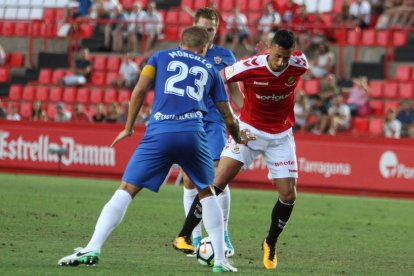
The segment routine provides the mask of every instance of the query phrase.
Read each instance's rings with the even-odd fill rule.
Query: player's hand
[[[256,136],[249,131],[251,130],[245,129],[244,129],[240,131],[240,144],[242,144],[247,145],[249,141],[254,140],[256,140]]]
[[[269,45],[265,42],[261,40],[261,41],[258,42],[255,47],[255,50],[257,54],[262,54],[268,51],[269,49]]]
[[[133,129],[132,131],[128,131],[125,129],[121,131],[112,143],[111,146],[112,147],[113,147],[120,141],[127,137],[131,136],[133,133]]]

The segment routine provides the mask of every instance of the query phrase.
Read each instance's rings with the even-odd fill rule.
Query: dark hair
[[[197,23],[201,17],[202,18],[209,19],[209,20],[214,21],[216,26],[219,24],[219,18],[218,14],[214,9],[206,7],[199,8],[196,12],[194,19],[195,23]]]
[[[290,49],[294,47],[295,43],[295,38],[294,33],[288,30],[278,30],[275,34],[272,40],[272,45],[277,45],[285,49]]]
[[[181,41],[183,45],[188,47],[197,49],[201,49],[206,46],[209,42],[209,37],[207,32],[205,28],[203,27],[196,26],[192,26],[185,29],[182,35],[182,37]]]

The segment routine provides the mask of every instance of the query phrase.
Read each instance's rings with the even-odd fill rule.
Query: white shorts
[[[221,156],[225,156],[239,161],[243,163],[242,169],[247,169],[252,163],[257,156],[262,155],[267,165],[269,171],[268,176],[269,179],[287,178],[298,178],[298,167],[297,163],[295,142],[291,128],[283,132],[275,134],[272,134],[258,130],[251,126],[240,121],[240,129],[249,129],[251,133],[255,134],[258,137],[253,141],[249,141],[247,146],[238,144],[231,138],[229,138]]]

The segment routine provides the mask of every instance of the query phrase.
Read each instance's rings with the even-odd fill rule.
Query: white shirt
[[[370,20],[371,8],[370,3],[367,1],[362,1],[360,5],[357,4],[359,3],[354,2],[350,5],[349,12],[352,15],[356,17],[360,17],[361,15],[365,15],[363,19],[364,22],[368,25],[370,24]]]
[[[386,122],[385,121],[383,130],[384,132],[384,136],[387,138],[400,138],[401,133],[401,129],[402,125],[400,121],[396,119],[390,122]]]
[[[129,62],[129,64],[127,64],[123,62],[121,65],[119,72],[119,74],[123,75],[123,77],[127,80],[132,81],[130,82],[135,82],[137,79],[139,71],[137,64],[134,62]]]
[[[248,32],[247,23],[248,25],[247,17],[243,14],[240,13],[237,18],[234,15],[230,16],[227,22],[226,28],[227,30],[231,30],[237,28],[239,32],[241,31]]]
[[[148,35],[154,32],[160,35],[163,27],[163,19],[160,13],[156,12],[151,13],[153,14],[146,13],[144,17],[143,15],[142,21],[144,21],[144,31],[143,33]]]
[[[334,105],[329,108],[328,113],[330,115],[334,115],[337,113],[338,113],[343,116],[344,116],[343,119],[342,123],[345,124],[349,124],[351,118],[351,114],[349,106],[345,104],[341,104],[337,109]]]
[[[21,116],[18,114],[8,114],[6,118],[8,120],[15,121],[19,121],[21,120]]]
[[[280,24],[281,20],[281,18],[279,14],[277,13],[270,13],[272,14],[264,15],[260,18],[259,23],[258,30],[259,30],[266,33],[267,31],[268,33],[271,29],[273,24]]]
[[[128,18],[131,22],[128,27],[128,31],[131,32],[135,32],[142,33],[142,31],[143,27],[141,22],[143,21],[146,15],[146,12],[142,10],[137,13],[133,12],[132,11]]]

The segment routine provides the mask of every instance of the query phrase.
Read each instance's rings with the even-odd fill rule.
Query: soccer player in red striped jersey
[[[279,195],[271,214],[271,223],[268,234],[262,244],[264,252],[263,264],[266,269],[275,269],[277,265],[276,250],[277,239],[287,223],[292,211],[296,197],[296,189],[298,173],[295,145],[292,128],[295,122],[294,113],[294,91],[300,78],[308,70],[308,63],[304,54],[295,50],[295,38],[293,33],[287,30],[279,30],[275,34],[268,53],[255,56],[241,60],[230,66],[226,67],[222,73],[226,82],[243,82],[245,96],[239,120],[241,129],[247,129],[257,136],[256,141],[250,141],[244,145],[239,144],[230,138],[223,150],[214,181],[216,194],[219,194],[241,169],[246,169],[258,155],[262,155],[266,162],[269,172],[268,176],[272,183],[278,187]],[[199,216],[196,210],[201,209],[196,197],[182,230],[191,231]]]

